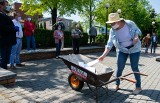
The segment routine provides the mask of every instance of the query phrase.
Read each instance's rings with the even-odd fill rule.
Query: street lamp
[[[108,9],[110,5],[109,3],[106,3],[106,23],[108,20]],[[107,31],[108,33],[107,26],[107,22],[106,25],[106,42],[107,40]]]
[[[117,12],[119,15],[121,13],[121,9],[118,9]]]
[[[154,28],[155,22],[153,20],[152,25],[152,34],[154,32]]]

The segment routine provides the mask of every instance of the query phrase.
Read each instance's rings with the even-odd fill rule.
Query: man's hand
[[[133,42],[135,45],[138,41],[138,36],[134,38]]]
[[[103,55],[98,58],[99,61],[103,61],[103,60],[105,57]]]

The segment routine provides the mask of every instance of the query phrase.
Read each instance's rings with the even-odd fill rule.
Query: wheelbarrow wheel
[[[84,84],[84,82],[79,80],[76,76],[76,75],[72,73],[68,76],[68,80],[69,84],[73,90],[78,91],[79,91],[83,88]]]

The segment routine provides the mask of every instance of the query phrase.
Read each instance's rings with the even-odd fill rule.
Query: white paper
[[[92,66],[100,61],[97,59],[88,63],[87,64],[88,66]]]
[[[96,69],[93,67],[91,67],[86,64],[83,63],[85,62],[79,62],[79,66],[83,67],[88,70],[94,73],[96,73]]]

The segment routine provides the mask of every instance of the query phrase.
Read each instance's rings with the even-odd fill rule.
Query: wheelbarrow
[[[108,89],[108,87],[106,85],[119,79],[122,80],[126,80],[130,82],[136,83],[136,80],[128,78],[126,77],[128,76],[136,73],[144,76],[148,76],[142,73],[136,72],[135,72],[124,75],[120,77],[114,77],[114,79],[110,80],[114,71],[112,69],[101,63],[100,62],[92,63],[93,61],[93,60],[83,55],[79,54],[71,54],[69,55],[65,55],[59,56],[59,57],[67,66],[71,71],[70,75],[68,77],[68,81],[71,88],[76,91],[80,91],[83,87],[84,86],[84,82],[86,82],[90,90],[92,90],[90,85],[94,86],[96,89],[96,102],[98,102],[98,88],[104,86]],[[83,63],[84,64],[91,64],[90,66],[79,65]]]

